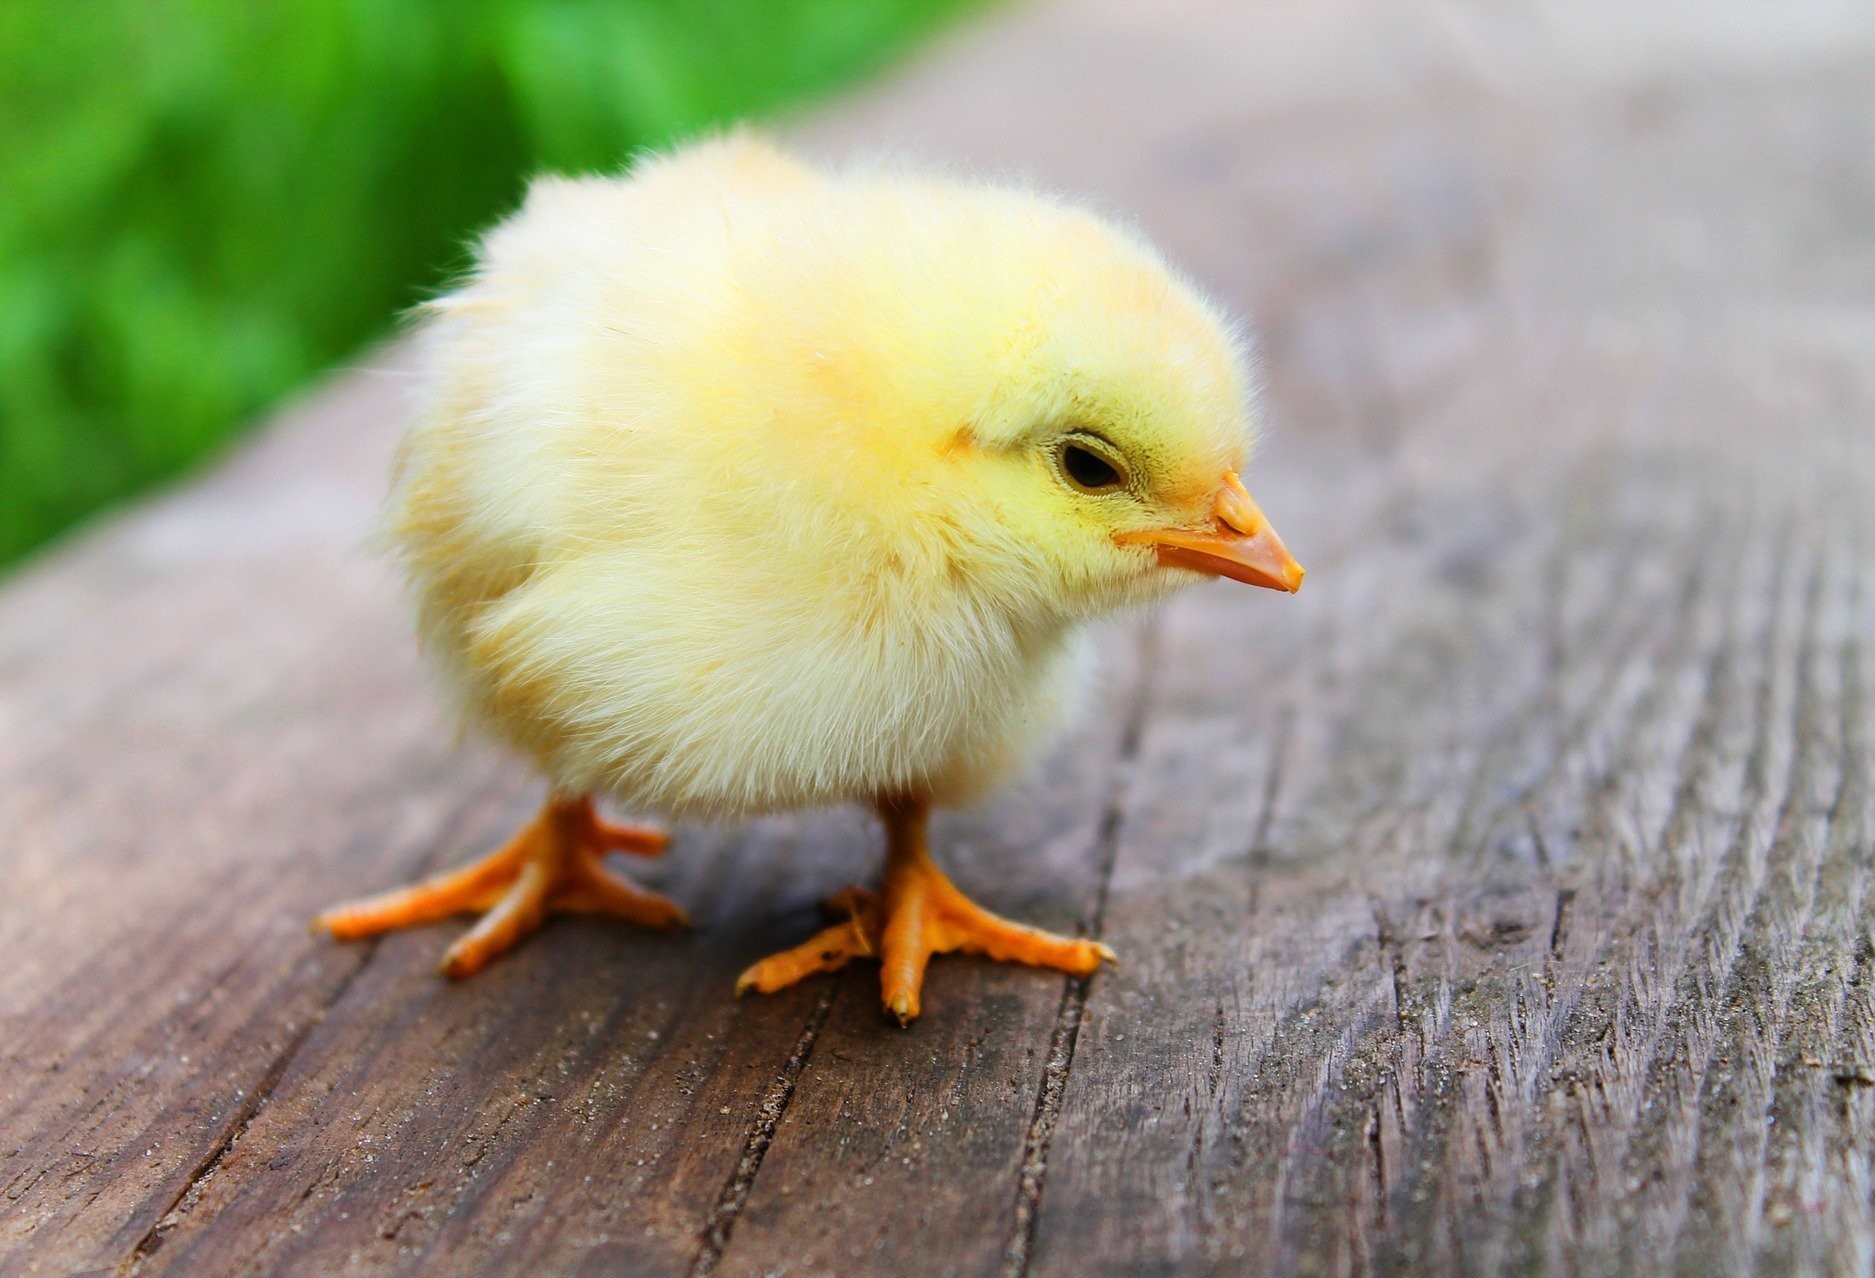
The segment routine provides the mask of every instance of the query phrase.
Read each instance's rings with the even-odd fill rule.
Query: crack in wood
[[[1549,934],[1547,947],[1552,961],[1560,961],[1563,954],[1563,947],[1568,935],[1569,913],[1577,894],[1577,888],[1563,888],[1556,891],[1552,924]]]
[[[270,1063],[252,1093],[232,1113],[220,1136],[194,1167],[181,1188],[116,1266],[115,1273],[134,1276],[142,1267],[143,1263],[160,1249],[167,1234],[179,1224],[245,1132],[265,1106],[316,1028],[364,973],[378,955],[380,942],[373,938],[351,971],[336,984],[331,995],[296,1029]]]
[[[1049,1150],[1064,1097],[1092,978],[1067,978],[1058,1005],[1038,1094],[1025,1137],[1008,1244],[1002,1266],[1003,1278],[1026,1278],[1031,1260],[1042,1198],[1046,1187]],[[1137,759],[1152,698],[1155,659],[1160,644],[1157,625],[1144,626],[1138,642],[1140,676],[1127,712],[1114,766],[1114,778],[1097,836],[1098,864],[1092,901],[1079,931],[1084,935],[1100,939],[1118,852],[1119,831],[1124,815],[1124,800],[1133,763]]]
[[[1288,757],[1291,749],[1296,707],[1293,701],[1280,706],[1276,714],[1268,769],[1248,853],[1248,860],[1254,869],[1266,863],[1270,852],[1269,840],[1281,794]]]
[[[372,966],[381,952],[382,938],[365,940],[354,965],[292,1033],[261,1074],[253,1093],[236,1106],[223,1130],[191,1170],[183,1185],[114,1268],[118,1274],[134,1275],[159,1250],[168,1234],[181,1224],[242,1137],[266,1107],[284,1077],[317,1028]],[[462,832],[477,822],[471,807],[454,808],[412,861],[412,877],[419,878],[433,871],[449,857]],[[209,982],[211,987],[221,979],[220,972]],[[239,963],[229,963],[230,972]]]
[[[790,1052],[758,1108],[748,1132],[740,1158],[707,1217],[698,1250],[689,1271],[690,1278],[706,1278],[718,1268],[780,1124],[793,1099],[802,1074],[827,1023],[842,982],[825,982]]]

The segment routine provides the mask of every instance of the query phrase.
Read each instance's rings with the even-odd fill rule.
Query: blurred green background
[[[179,471],[253,419],[262,408],[389,328],[399,311],[433,291],[465,263],[468,237],[516,203],[529,173],[616,168],[630,151],[826,90],[874,67],[975,0],[0,0],[0,564],[11,561],[93,509]]]

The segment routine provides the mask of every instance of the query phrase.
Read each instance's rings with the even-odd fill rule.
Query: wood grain
[[[448,928],[340,948],[304,931],[316,908],[480,851],[530,810],[535,783],[487,749],[453,741],[416,662],[392,582],[361,545],[399,415],[395,350],[294,409],[210,476],[80,536],[11,579],[0,602],[0,1274],[1419,1274],[1837,1274],[1875,1269],[1875,721],[1875,529],[1875,19],[1832,5],[1548,5],[1071,0],[999,12],[894,79],[791,130],[823,152],[896,147],[982,168],[1023,170],[1136,215],[1196,277],[1257,322],[1272,426],[1252,486],[1311,572],[1296,600],[1212,587],[1109,633],[1110,682],[1061,756],[981,812],[945,816],[937,845],[963,885],[998,910],[1104,936],[1124,962],[1086,983],[955,958],[934,966],[924,1021],[903,1033],[880,1017],[870,969],[739,1003],[730,982],[747,960],[807,931],[819,896],[874,872],[878,835],[859,812],[679,832],[664,863],[635,871],[690,906],[701,927],[682,939],[563,919],[477,980],[452,987],[431,973]]]

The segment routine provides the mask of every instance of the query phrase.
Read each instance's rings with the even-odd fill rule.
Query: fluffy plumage
[[[546,179],[486,242],[473,279],[433,307],[424,338],[428,401],[404,448],[390,521],[419,605],[422,633],[475,719],[533,758],[564,791],[608,790],[633,807],[720,818],[910,792],[965,803],[1019,769],[1062,721],[1085,669],[1080,623],[1181,584],[1143,549],[1115,546],[1112,532],[1202,519],[1222,471],[1242,466],[1249,444],[1246,386],[1230,329],[1139,240],[1079,210],[1024,190],[969,184],[892,169],[816,172],[749,137],[735,136],[641,163],[627,179]],[[1063,484],[1048,440],[1072,424],[1091,426],[1126,451],[1147,480],[1141,500],[1092,501]]]
[[[1155,599],[1210,572],[1293,590],[1302,575],[1238,481],[1252,433],[1243,356],[1226,322],[1138,238],[1088,213],[1031,191],[883,167],[820,171],[742,134],[641,161],[625,177],[539,181],[520,211],[486,237],[474,274],[423,318],[423,403],[400,456],[387,532],[407,571],[423,638],[471,720],[533,758],[557,797],[506,849],[462,871],[324,915],[334,934],[354,937],[471,908],[489,912],[444,962],[458,976],[474,971],[556,908],[598,910],[656,924],[682,918],[677,907],[602,870],[605,850],[657,851],[661,835],[601,823],[584,796],[600,790],[640,809],[717,819],[856,800],[876,805],[890,835],[885,894],[842,897],[849,922],[750,970],[743,986],[771,990],[859,955],[884,954],[887,1007],[911,1020],[928,956],[958,948],[1086,973],[1110,954],[1095,942],[1050,936],[991,916],[957,894],[923,850],[929,805],[970,801],[1023,768],[1077,701],[1088,664],[1080,628],[1094,616]]]

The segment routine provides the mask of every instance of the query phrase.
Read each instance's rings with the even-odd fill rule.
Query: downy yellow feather
[[[884,166],[820,170],[740,133],[640,161],[621,177],[540,180],[519,211],[485,238],[474,274],[423,317],[420,409],[402,451],[387,523],[418,608],[422,636],[470,718],[537,762],[563,793],[609,792],[633,807],[715,819],[908,793],[951,804],[971,801],[1021,768],[1053,735],[1086,686],[1085,622],[1201,579],[1114,535],[1208,521],[1221,474],[1244,467],[1252,422],[1242,349],[1227,322],[1137,237],[1083,210],[1033,191]],[[1086,452],[1064,453],[1078,439],[1120,482],[1088,485]]]

